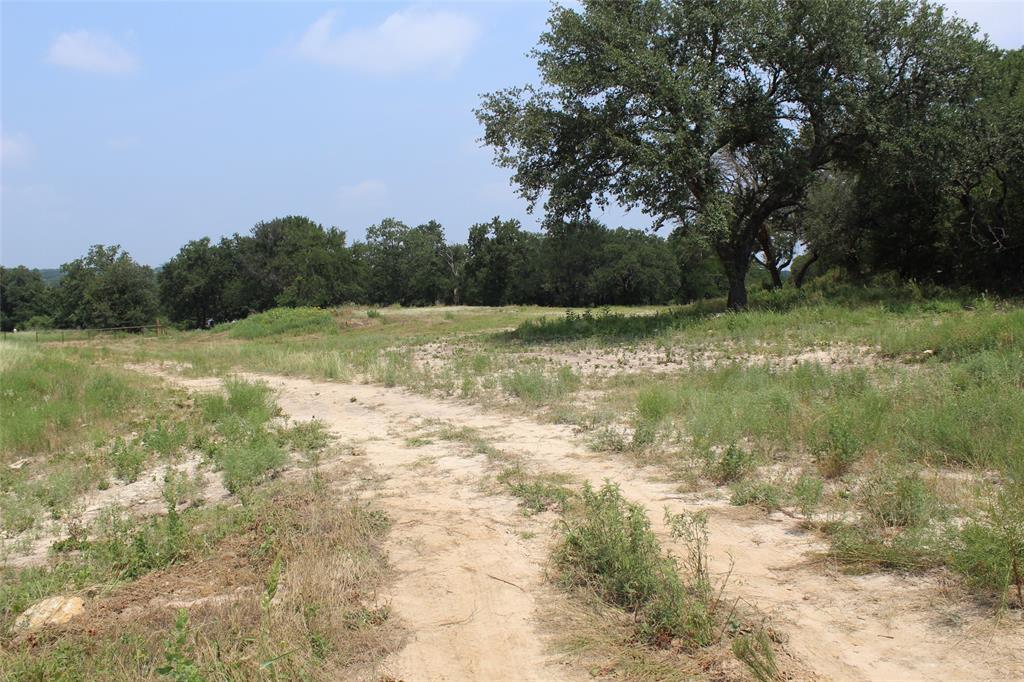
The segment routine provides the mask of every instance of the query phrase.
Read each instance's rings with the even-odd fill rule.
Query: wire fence
[[[140,334],[144,335],[151,330],[156,337],[167,332],[168,326],[157,321],[155,324],[97,328],[67,329],[55,330],[39,330],[7,331],[2,332],[2,338],[5,342],[9,338],[19,340],[27,340],[39,342],[62,342],[94,339],[97,335]]]

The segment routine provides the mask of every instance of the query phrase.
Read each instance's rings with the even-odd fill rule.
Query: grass
[[[586,484],[583,488],[577,513],[566,521],[561,544],[556,553],[556,562],[562,573],[562,580],[568,585],[592,590],[606,601],[635,615],[638,635],[648,642],[665,645],[678,638],[694,648],[710,644],[714,634],[713,617],[708,608],[706,585],[685,584],[675,559],[663,552],[643,508],[624,500],[617,486],[609,484],[596,491]]]
[[[248,340],[273,336],[330,332],[338,328],[330,312],[322,309],[305,307],[307,308],[275,308],[262,313],[254,314],[240,321],[217,326],[216,331],[227,329],[229,337]]]

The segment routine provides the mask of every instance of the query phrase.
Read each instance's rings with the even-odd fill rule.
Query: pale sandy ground
[[[398,575],[385,596],[410,633],[405,648],[385,661],[381,674],[402,680],[551,680],[580,678],[581,672],[551,657],[549,636],[542,622],[544,609],[563,597],[545,579],[545,567],[555,528],[542,517],[524,518],[511,497],[482,491],[487,462],[448,442],[414,447],[405,440],[433,421],[478,429],[494,446],[518,455],[534,470],[569,473],[576,481],[616,481],[628,498],[645,506],[664,545],[682,554],[662,523],[663,511],[709,511],[712,567],[720,576],[731,570],[726,597],[743,600],[769,617],[774,628],[787,636],[786,651],[807,671],[806,679],[849,680],[1024,680],[1024,626],[1012,615],[997,621],[990,611],[944,596],[943,586],[932,578],[889,575],[846,576],[809,559],[826,547],[787,516],[765,517],[730,506],[710,489],[707,495],[681,494],[655,470],[590,452],[568,427],[539,423],[461,402],[430,398],[395,388],[250,374],[274,387],[282,411],[293,420],[320,418],[341,441],[352,444],[373,473],[371,487],[394,522],[387,548]],[[165,376],[192,390],[218,389],[220,380]],[[537,534],[530,540],[521,537],[524,529]]]

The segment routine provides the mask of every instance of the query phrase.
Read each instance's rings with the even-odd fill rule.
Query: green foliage
[[[674,395],[661,386],[644,387],[638,395],[634,420],[633,446],[639,448],[649,445],[655,440],[659,430],[677,402]]]
[[[187,609],[182,608],[177,612],[174,631],[165,643],[164,658],[165,664],[155,670],[159,675],[170,678],[176,682],[204,682],[205,678],[195,661],[190,643],[191,635],[189,627],[189,617]]]
[[[954,542],[951,554],[952,567],[962,574],[970,585],[979,590],[993,594],[1002,602],[1011,594],[1015,597],[1019,608],[1024,606],[1024,494],[1018,486],[1001,492],[996,501],[980,518],[971,520],[960,529]]]
[[[108,457],[113,466],[115,475],[124,482],[135,482],[143,470],[148,459],[148,454],[139,444],[122,440],[118,437],[111,448]]]
[[[52,327],[51,315],[53,304],[53,290],[47,286],[38,270],[31,270],[23,266],[11,268],[0,266],[0,331],[10,331],[14,329],[36,329]]]
[[[735,505],[741,506],[746,505],[756,505],[767,511],[773,511],[781,508],[784,500],[784,491],[777,484],[766,481],[743,481],[733,486],[730,502]]]
[[[582,489],[578,514],[566,522],[562,543],[556,553],[556,560],[567,584],[591,588],[605,600],[637,615],[639,633],[648,641],[663,644],[678,637],[693,645],[703,646],[710,642],[705,606],[690,596],[680,577],[676,560],[662,552],[643,508],[625,501],[617,486],[609,483],[596,492],[588,485]]]
[[[87,255],[61,266],[63,276],[56,292],[57,308],[56,323],[62,327],[106,328],[155,324],[158,310],[158,290],[155,275],[151,267],[139,265],[117,245],[109,247],[96,245],[91,247]]]
[[[329,333],[338,329],[330,312],[315,308],[276,308],[265,312],[255,314],[228,326],[228,332],[233,338],[250,339],[289,334]]]
[[[526,403],[536,405],[545,404],[562,398],[578,390],[581,381],[579,376],[568,366],[564,366],[552,375],[540,368],[534,367],[514,371],[502,377],[501,382],[503,387],[509,394]]]
[[[573,494],[565,485],[568,479],[563,476],[549,476],[531,475],[518,464],[514,464],[503,469],[497,476],[497,481],[506,487],[511,494],[520,499],[523,508],[529,513],[536,513],[555,508],[563,511]]]
[[[934,494],[926,483],[916,471],[903,471],[883,470],[868,482],[863,493],[864,506],[869,516],[884,527],[898,527],[919,526],[924,524],[933,517],[938,508],[938,503]]]
[[[717,458],[713,453],[709,453],[708,468],[709,474],[714,481],[721,485],[742,479],[753,470],[755,462],[753,454],[745,449],[734,444],[730,444]]]
[[[801,514],[809,520],[814,514],[821,502],[824,490],[824,481],[820,478],[807,474],[802,474],[795,483],[792,493],[792,497],[796,502]]]

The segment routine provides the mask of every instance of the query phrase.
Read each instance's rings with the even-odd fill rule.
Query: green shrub
[[[569,366],[564,366],[552,375],[536,367],[515,371],[502,377],[502,386],[507,393],[526,403],[534,405],[541,405],[564,397],[578,390],[581,382],[579,377]]]
[[[802,515],[808,519],[812,517],[820,503],[823,495],[824,487],[824,481],[820,478],[806,474],[802,474],[794,485],[792,496]]]
[[[583,488],[578,513],[566,521],[561,545],[555,555],[566,583],[591,588],[604,600],[636,615],[640,635],[649,642],[664,644],[679,636],[691,644],[704,645],[710,642],[704,605],[690,595],[683,584],[675,559],[663,553],[642,507],[626,501],[615,484],[609,483],[596,492],[588,485]]]
[[[121,480],[127,482],[135,482],[144,469],[148,456],[144,449],[138,444],[116,439],[108,455],[109,459],[113,466],[115,474]]]
[[[282,466],[286,461],[286,455],[279,445],[267,436],[251,438],[248,442],[238,443],[228,443],[218,454],[217,461],[223,472],[225,487],[234,494],[259,482],[267,475]]]
[[[730,444],[720,456],[716,458],[712,452],[710,456],[708,467],[711,478],[717,483],[721,485],[742,479],[753,470],[755,462],[753,454],[734,444]]]
[[[553,508],[564,509],[572,494],[570,490],[565,486],[566,478],[561,476],[543,476],[531,475],[519,465],[515,464],[502,470],[497,477],[498,482],[502,484],[515,496],[519,498],[525,510],[531,513],[536,513]]]
[[[934,494],[924,480],[915,472],[884,470],[868,482],[864,490],[864,506],[871,518],[885,527],[905,527],[922,525],[928,521],[937,509],[938,503]]]
[[[1000,494],[996,502],[982,518],[973,520],[962,527],[954,544],[951,559],[952,566],[964,576],[969,585],[976,589],[994,594],[1000,601],[1004,601],[1010,592],[1016,597],[1018,607],[1024,608],[1024,494],[1019,490],[1007,490]]]
[[[844,474],[862,457],[864,447],[862,430],[849,413],[837,408],[832,410],[830,414],[826,416],[824,425],[818,425],[818,433],[813,436],[812,450],[820,470],[826,478],[834,478]]]
[[[648,445],[654,441],[665,420],[675,407],[678,401],[668,388],[660,385],[652,385],[644,388],[638,393],[634,418],[633,446],[638,448]]]
[[[774,511],[781,508],[783,500],[783,491],[778,485],[765,481],[743,481],[734,486],[730,500],[731,504],[740,506],[752,504],[761,507],[767,511]]]

